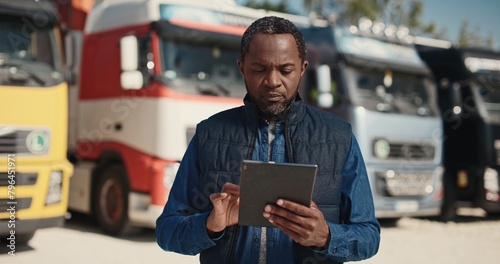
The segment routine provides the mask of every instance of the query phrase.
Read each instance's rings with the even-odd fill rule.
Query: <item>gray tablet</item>
[[[266,204],[275,204],[279,198],[285,199],[299,203],[306,206],[310,206],[317,169],[317,165],[286,163],[277,163],[256,161],[244,160],[241,165],[240,192],[239,225],[248,226],[273,226],[267,219],[263,217],[264,208]]]

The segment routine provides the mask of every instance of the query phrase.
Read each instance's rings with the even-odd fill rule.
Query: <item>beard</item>
[[[295,100],[295,94],[293,97],[289,99],[282,102],[281,102],[270,104],[265,103],[261,101],[257,100],[254,99],[259,110],[266,115],[277,116],[277,115],[281,115],[290,105],[293,100]]]
[[[285,112],[294,100],[295,100],[298,93],[298,86],[294,93],[292,97],[284,101],[270,104],[261,100],[258,99],[260,98],[255,98],[249,91],[248,87],[246,84],[246,89],[248,94],[250,97],[256,104],[258,108],[264,115],[275,116],[281,115],[281,114]]]

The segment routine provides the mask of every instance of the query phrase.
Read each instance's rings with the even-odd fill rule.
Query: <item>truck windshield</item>
[[[489,73],[481,73],[477,75],[474,81],[475,85],[473,85],[473,91],[477,98],[478,103],[480,108],[484,109],[483,113],[489,116],[493,120],[497,120],[500,124],[500,72],[491,72]]]
[[[367,69],[355,67],[347,67],[346,74],[351,99],[355,105],[362,106],[369,110],[382,112],[386,112],[411,115],[428,116],[435,116],[438,114],[435,104],[435,96],[433,92],[433,83],[430,78],[420,75],[416,75],[387,70],[383,71],[375,69]]]
[[[236,64],[237,59],[239,56],[239,50],[235,48],[222,47],[212,44],[203,45],[199,43],[195,44],[180,42],[175,42],[163,38],[161,47],[163,56],[163,78],[168,86],[170,88],[183,93],[192,94],[242,98],[246,92],[243,79]]]
[[[42,27],[36,26],[34,22],[25,18],[21,19],[16,17],[5,16],[0,21],[0,61],[0,85],[42,87],[52,86],[60,83],[63,79],[61,64],[60,50],[57,44],[55,32],[53,26],[47,23]]]

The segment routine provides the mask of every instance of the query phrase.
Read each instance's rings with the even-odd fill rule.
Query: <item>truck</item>
[[[309,67],[303,78],[300,89],[306,103],[337,115],[350,122],[363,154],[374,200],[376,217],[389,223],[396,223],[399,218],[407,216],[439,216],[443,197],[442,180],[443,171],[442,162],[442,124],[437,103],[435,84],[430,70],[418,55],[408,28],[402,26],[388,25],[362,18],[358,25],[328,24],[324,26],[312,26],[303,29],[308,49]]]
[[[74,82],[70,87],[70,128],[68,145],[70,158],[74,163],[75,171],[70,184],[69,210],[94,216],[104,232],[113,235],[121,235],[141,227],[154,228],[157,217],[161,214],[184,152],[194,133],[197,123],[217,112],[243,104],[242,100],[246,92],[245,85],[236,63],[239,54],[241,37],[246,28],[257,18],[271,13],[236,5],[231,1],[132,0],[126,1],[93,1],[91,6],[81,1],[70,1],[68,5],[60,4],[60,11],[64,18],[67,59]],[[296,16],[307,23],[309,18]],[[213,192],[208,189],[202,192]]]
[[[59,26],[57,12],[48,1],[21,0],[11,1],[0,0],[0,7],[0,84],[0,243],[1,247],[7,246],[9,254],[15,255],[16,245],[28,242],[39,228],[57,227],[64,224],[67,211],[69,184],[73,169],[72,164],[66,159],[67,142],[68,90],[63,67],[62,44],[59,34]]]
[[[430,67],[436,79],[437,91],[440,109],[442,113],[445,175],[444,180],[445,196],[443,206],[443,217],[447,220],[453,220],[456,215],[457,208],[464,207],[470,207],[481,208],[489,214],[500,214],[500,186],[499,182],[500,160],[500,53],[489,49],[458,47],[451,45],[442,45],[443,40],[426,39],[418,47],[420,56]]]

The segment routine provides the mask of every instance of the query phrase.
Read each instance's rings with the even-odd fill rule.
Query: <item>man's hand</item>
[[[327,223],[322,213],[314,202],[311,202],[311,207],[307,207],[287,200],[279,199],[276,205],[266,205],[263,215],[274,225],[292,238],[295,242],[305,246],[314,246],[322,248],[326,247],[329,242],[330,231]]]
[[[231,183],[227,183],[222,187],[222,191],[219,193],[215,193],[210,195],[210,199],[214,207],[207,219],[206,224],[207,231],[211,234],[223,231],[227,226],[234,225],[238,223],[239,206],[240,188],[239,186]]]

